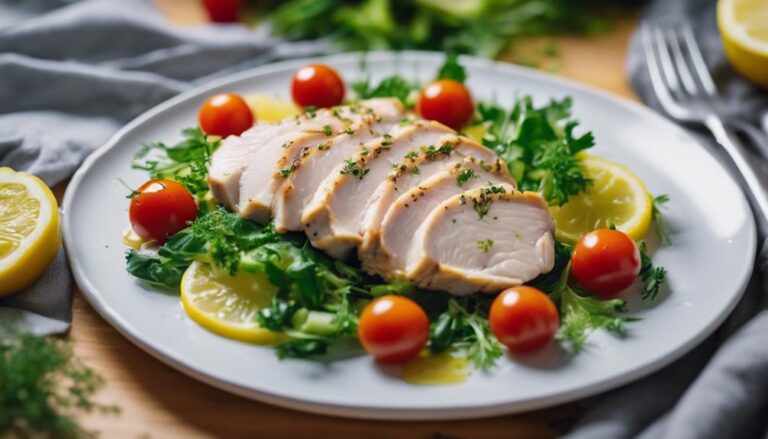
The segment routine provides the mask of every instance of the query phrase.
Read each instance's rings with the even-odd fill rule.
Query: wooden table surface
[[[467,421],[413,422],[383,422],[342,419],[301,413],[248,400],[205,385],[167,366],[133,345],[102,319],[78,291],[74,303],[74,315],[71,335],[76,353],[105,378],[107,384],[97,397],[101,402],[120,405],[121,413],[117,415],[89,414],[81,419],[87,428],[98,430],[103,438],[147,438],[248,437],[283,438],[303,437],[428,438],[523,438],[554,437],[578,415],[578,407],[572,404],[526,414]],[[614,30],[591,38],[564,37],[555,39],[559,52],[557,74],[564,76],[631,99],[636,99],[628,85],[624,70],[624,63],[628,39],[637,22],[633,16],[627,16],[616,23]],[[181,25],[198,25],[206,19],[196,0],[156,0],[157,5],[170,20]],[[540,39],[518,45],[519,53],[507,55],[507,59],[521,59],[542,51],[541,46],[551,43],[551,39]],[[60,196],[65,187],[58,187],[57,191]]]

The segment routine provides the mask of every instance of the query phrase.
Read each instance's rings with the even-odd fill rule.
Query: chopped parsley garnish
[[[479,249],[486,253],[490,250],[494,243],[494,241],[490,239],[486,239],[484,240],[479,240],[477,243]]]
[[[437,156],[441,154],[450,155],[453,149],[453,145],[449,142],[444,142],[441,146],[437,147],[433,145],[426,146],[421,148],[421,150],[425,155],[428,160],[434,160]]]
[[[419,175],[420,174],[420,170],[418,166],[414,166],[411,170],[411,173],[415,175]]]
[[[473,204],[473,208],[478,215],[479,219],[483,219],[487,215],[494,200],[494,195],[507,193],[503,186],[496,186],[489,184],[488,186],[480,190],[478,195],[471,198]]]
[[[418,151],[411,151],[405,155],[404,158],[411,161],[415,161],[419,154]]]
[[[345,161],[345,165],[340,172],[343,175],[352,175],[356,177],[361,180],[365,177],[365,175],[371,170],[364,167],[360,167],[357,162],[349,159]]]
[[[655,267],[650,257],[647,253],[647,245],[644,240],[640,240],[637,244],[641,255],[641,269],[639,275],[643,283],[642,301],[652,302],[656,299],[666,279],[666,269],[663,267]]]
[[[462,188],[471,178],[475,177],[475,173],[473,169],[469,168],[463,168],[458,174],[456,178],[457,185]]]
[[[330,125],[324,125],[322,129],[324,135],[329,136],[333,135],[333,131]]]

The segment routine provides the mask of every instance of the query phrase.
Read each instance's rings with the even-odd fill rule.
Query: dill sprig
[[[112,413],[119,411],[116,407],[99,404],[93,400],[93,396],[103,385],[103,379],[73,355],[71,345],[67,341],[25,333],[15,333],[0,341],[0,436],[19,437],[42,437],[71,438],[92,437],[96,434],[81,427],[75,417],[79,412],[98,411]]]

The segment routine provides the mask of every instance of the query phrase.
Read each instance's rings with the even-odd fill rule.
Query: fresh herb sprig
[[[108,413],[115,413],[119,411],[116,407],[94,402],[93,397],[103,384],[102,378],[73,355],[71,346],[67,341],[13,331],[0,339],[0,437],[39,437],[76,438],[96,436],[80,426],[75,417],[78,412],[98,411]]]
[[[558,206],[567,202],[570,196],[576,195],[586,190],[592,184],[577,154],[594,146],[594,138],[590,131],[578,137],[573,134],[579,123],[571,118],[571,99],[553,100],[542,106],[534,106],[531,96],[524,96],[516,101],[508,111],[496,104],[480,103],[478,107],[480,122],[487,126],[487,130],[482,143],[496,152],[507,163],[510,172],[522,190],[539,191],[549,204]]]
[[[210,190],[207,181],[208,168],[211,156],[221,143],[217,137],[209,137],[198,128],[189,128],[182,131],[184,139],[172,146],[159,142],[144,144],[135,155],[132,165],[134,169],[144,170],[148,172],[151,178],[162,179],[173,179],[184,185],[188,190],[200,199]]]

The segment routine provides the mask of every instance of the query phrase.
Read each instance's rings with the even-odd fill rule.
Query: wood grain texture
[[[221,438],[234,437],[295,438],[307,437],[362,438],[454,438],[458,439],[511,438],[546,438],[555,436],[572,422],[578,412],[577,405],[572,404],[526,414],[468,421],[434,422],[386,422],[353,420],[305,414],[252,401],[223,392],[196,381],[165,365],[133,345],[102,319],[78,292],[74,304],[74,320],[71,334],[76,353],[106,379],[107,384],[97,397],[101,402],[120,405],[122,412],[117,415],[90,414],[81,418],[88,429],[98,430],[103,438]],[[618,22],[612,31],[590,38],[564,37],[554,39],[559,50],[557,74],[564,76],[631,99],[636,98],[625,79],[624,64],[628,39],[637,22],[632,16]],[[205,14],[197,0],[154,0],[159,8],[172,21],[181,25],[199,25],[205,21]],[[515,52],[505,55],[505,59],[518,59],[553,39],[539,39],[519,43]],[[60,197],[66,184],[54,188]]]

